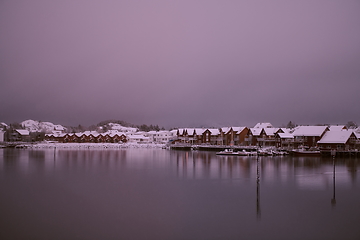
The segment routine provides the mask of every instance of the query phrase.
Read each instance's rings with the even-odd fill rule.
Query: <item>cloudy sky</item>
[[[299,124],[336,123],[345,124],[349,121],[360,122],[360,1],[341,0],[269,1],[154,0],[150,1],[74,0],[51,1],[45,0],[19,1],[3,0],[0,4],[0,121],[11,123],[30,119],[66,125],[91,125],[107,119],[118,119],[137,124],[156,124],[167,127],[211,126],[252,126],[259,122],[270,122],[277,126],[292,121]]]

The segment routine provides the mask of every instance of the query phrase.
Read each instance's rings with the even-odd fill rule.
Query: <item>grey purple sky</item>
[[[216,126],[252,126],[259,122],[270,122],[278,127],[290,121],[300,124],[345,124],[349,121],[360,123],[360,1],[339,0],[272,1],[220,1],[204,0],[158,1],[62,0],[56,1],[40,0],[24,1],[1,0],[0,5],[0,121],[11,123],[30,119],[66,125],[91,125],[107,119],[116,119],[138,124],[156,124],[167,127]]]

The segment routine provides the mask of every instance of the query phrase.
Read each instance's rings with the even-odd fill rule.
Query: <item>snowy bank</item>
[[[127,143],[120,143],[122,144],[116,143],[37,143],[35,144],[30,144],[25,146],[25,147],[35,149],[53,148],[62,149],[114,149],[135,148],[161,148],[165,147],[165,144],[161,144],[151,143],[147,144]]]

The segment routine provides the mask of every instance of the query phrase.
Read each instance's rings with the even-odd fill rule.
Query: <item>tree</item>
[[[353,121],[349,121],[346,125],[347,128],[350,129],[354,129],[358,127],[358,125]]]
[[[296,125],[291,121],[287,124],[286,128],[292,129],[296,127]]]
[[[23,129],[23,127],[20,123],[16,122],[10,124],[10,128],[15,129]]]

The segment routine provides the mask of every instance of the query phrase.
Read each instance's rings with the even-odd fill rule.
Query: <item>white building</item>
[[[4,140],[4,136],[5,132],[1,130],[0,131],[0,142],[3,142]]]
[[[132,135],[127,135],[127,139],[129,143],[150,143],[150,138],[145,136],[141,134],[136,134]]]
[[[176,131],[175,133],[170,131],[150,131],[144,134],[147,137],[149,137],[150,141],[156,143],[167,143],[172,140],[174,140],[174,139],[176,135]]]

